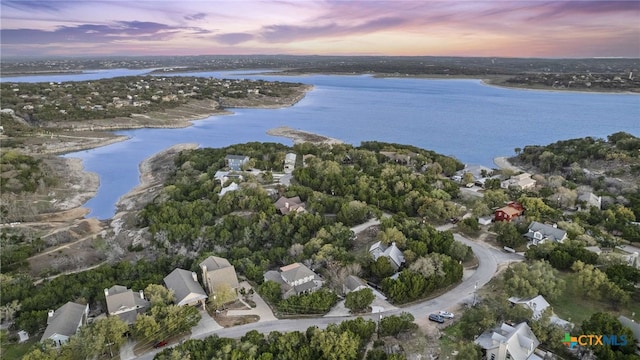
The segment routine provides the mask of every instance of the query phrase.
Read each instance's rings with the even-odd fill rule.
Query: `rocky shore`
[[[269,135],[288,138],[293,140],[295,145],[296,144],[307,142],[317,144],[325,144],[330,145],[341,144],[345,143],[341,140],[324,136],[317,134],[301,130],[295,129],[285,126],[274,128],[267,131]]]

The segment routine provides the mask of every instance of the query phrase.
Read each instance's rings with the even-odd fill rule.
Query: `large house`
[[[313,271],[301,263],[295,263],[280,268],[279,272],[271,271],[265,273],[264,280],[270,280],[279,283],[281,286],[283,300],[291,296],[312,292],[322,287],[323,283],[322,279]]]
[[[46,329],[41,339],[42,342],[50,338],[54,342],[56,347],[60,346],[68,341],[68,339],[78,331],[80,327],[86,324],[88,316],[89,306],[71,302],[67,302],[66,304],[54,311],[52,310],[48,311],[47,325]]]
[[[238,155],[227,155],[225,158],[226,165],[232,170],[237,171],[241,171],[243,166],[244,165],[249,162],[249,158],[248,156]]]
[[[523,298],[512,297],[507,300],[514,305],[520,305],[529,308],[532,312],[532,320],[539,320],[542,316],[546,309],[550,308],[550,305],[542,295],[539,295],[532,298]],[[563,328],[568,329],[573,328],[573,324],[567,321],[562,319],[557,316],[552,312],[549,318],[550,323]]]
[[[305,208],[306,204],[301,200],[299,196],[289,198],[282,196],[276,201],[275,205],[276,209],[283,215],[287,215],[291,212],[295,212],[300,213],[306,212]]]
[[[516,202],[510,202],[505,206],[500,208],[495,211],[494,216],[495,221],[504,221],[509,222],[522,215],[524,211],[524,209],[522,205]]]
[[[528,232],[524,236],[530,239],[530,240],[533,245],[537,245],[543,243],[548,240],[550,241],[562,243],[567,238],[567,234],[565,230],[558,229],[556,225],[551,226],[534,221],[532,221],[528,228]]]
[[[207,296],[205,292],[199,284],[196,273],[186,270],[177,268],[164,278],[164,281],[167,288],[174,291],[174,303],[179,306],[189,305],[196,306],[205,303]]]
[[[526,322],[523,322],[514,326],[506,323],[480,335],[474,342],[482,348],[485,355],[483,358],[490,360],[505,360],[509,359],[516,360],[527,360],[540,359],[533,353],[539,344],[539,342]]]
[[[235,293],[239,287],[239,281],[234,266],[230,264],[228,260],[220,257],[213,256],[209,256],[199,264],[199,265],[202,270],[202,276],[205,286],[205,287],[209,294],[214,294],[216,287],[220,284],[227,284]]]
[[[382,256],[387,257],[390,261],[395,270],[398,270],[405,261],[404,257],[402,253],[398,248],[394,242],[389,246],[385,245],[380,241],[379,241],[370,246],[369,252],[375,261]]]
[[[115,285],[110,288],[104,290],[108,312],[109,316],[119,316],[126,324],[132,324],[136,321],[137,314],[142,313],[150,306],[150,302],[145,299],[143,291],[141,289],[138,293],[134,293],[132,290],[120,285]]]
[[[508,189],[512,187],[523,190],[529,189],[533,188],[536,184],[535,180],[531,178],[531,174],[527,173],[521,173],[523,174],[515,175],[508,179],[501,182],[501,188]]]
[[[296,157],[297,157],[295,153],[288,153],[285,155],[284,166],[284,172],[287,173],[291,173],[295,169]]]

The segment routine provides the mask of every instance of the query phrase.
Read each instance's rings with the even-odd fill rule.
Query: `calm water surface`
[[[97,196],[84,205],[91,209],[91,215],[103,220],[113,216],[117,199],[139,183],[138,165],[144,159],[172,145],[180,143],[197,143],[204,147],[219,147],[251,141],[273,141],[291,144],[290,140],[268,136],[265,131],[276,126],[288,126],[340,139],[357,146],[361,141],[372,140],[409,144],[457,157],[460,161],[493,167],[493,157],[513,155],[515,148],[533,144],[547,144],[558,140],[588,136],[604,137],[618,131],[625,131],[640,137],[640,96],[627,94],[603,94],[516,90],[487,86],[476,80],[379,79],[366,76],[344,76],[326,75],[288,76],[252,75],[248,72],[207,72],[188,75],[228,78],[245,78],[301,82],[314,85],[315,89],[293,107],[273,110],[257,109],[234,109],[234,115],[212,117],[194,122],[192,127],[180,129],[146,129],[116,132],[131,138],[127,141],[100,148],[64,155],[83,159],[86,169],[100,174],[101,184]],[[100,72],[103,78],[117,76],[140,74],[144,71],[118,70]],[[83,74],[63,76],[68,80],[86,80]],[[57,75],[55,80],[38,78],[32,81],[66,81]],[[34,77],[25,77],[24,82]]]

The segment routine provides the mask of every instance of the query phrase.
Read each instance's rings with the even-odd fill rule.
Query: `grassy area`
[[[0,358],[5,359],[21,359],[33,346],[33,345],[37,343],[37,339],[33,338],[23,343],[5,344],[0,344]]]
[[[617,315],[623,315],[631,318],[635,311],[635,320],[640,322],[640,302],[638,298],[639,295],[637,291],[634,298],[632,298],[628,305],[618,308],[612,307],[611,304],[605,301],[601,301],[585,298],[577,288],[574,282],[572,273],[560,273],[559,276],[564,279],[567,285],[566,289],[557,300],[552,301],[552,305],[555,313],[560,317],[577,325],[590,317],[593,313],[600,312],[608,312]]]
[[[462,339],[462,334],[460,324],[458,321],[443,330],[440,339],[441,359],[453,359],[456,357],[452,355],[457,350],[458,344]]]

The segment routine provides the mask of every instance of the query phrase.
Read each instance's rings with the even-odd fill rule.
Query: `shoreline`
[[[294,145],[303,143],[307,142],[315,144],[324,144],[331,145],[344,144],[345,142],[341,140],[306,131],[292,128],[287,126],[282,126],[274,128],[265,131],[268,135],[287,138],[293,140]]]

